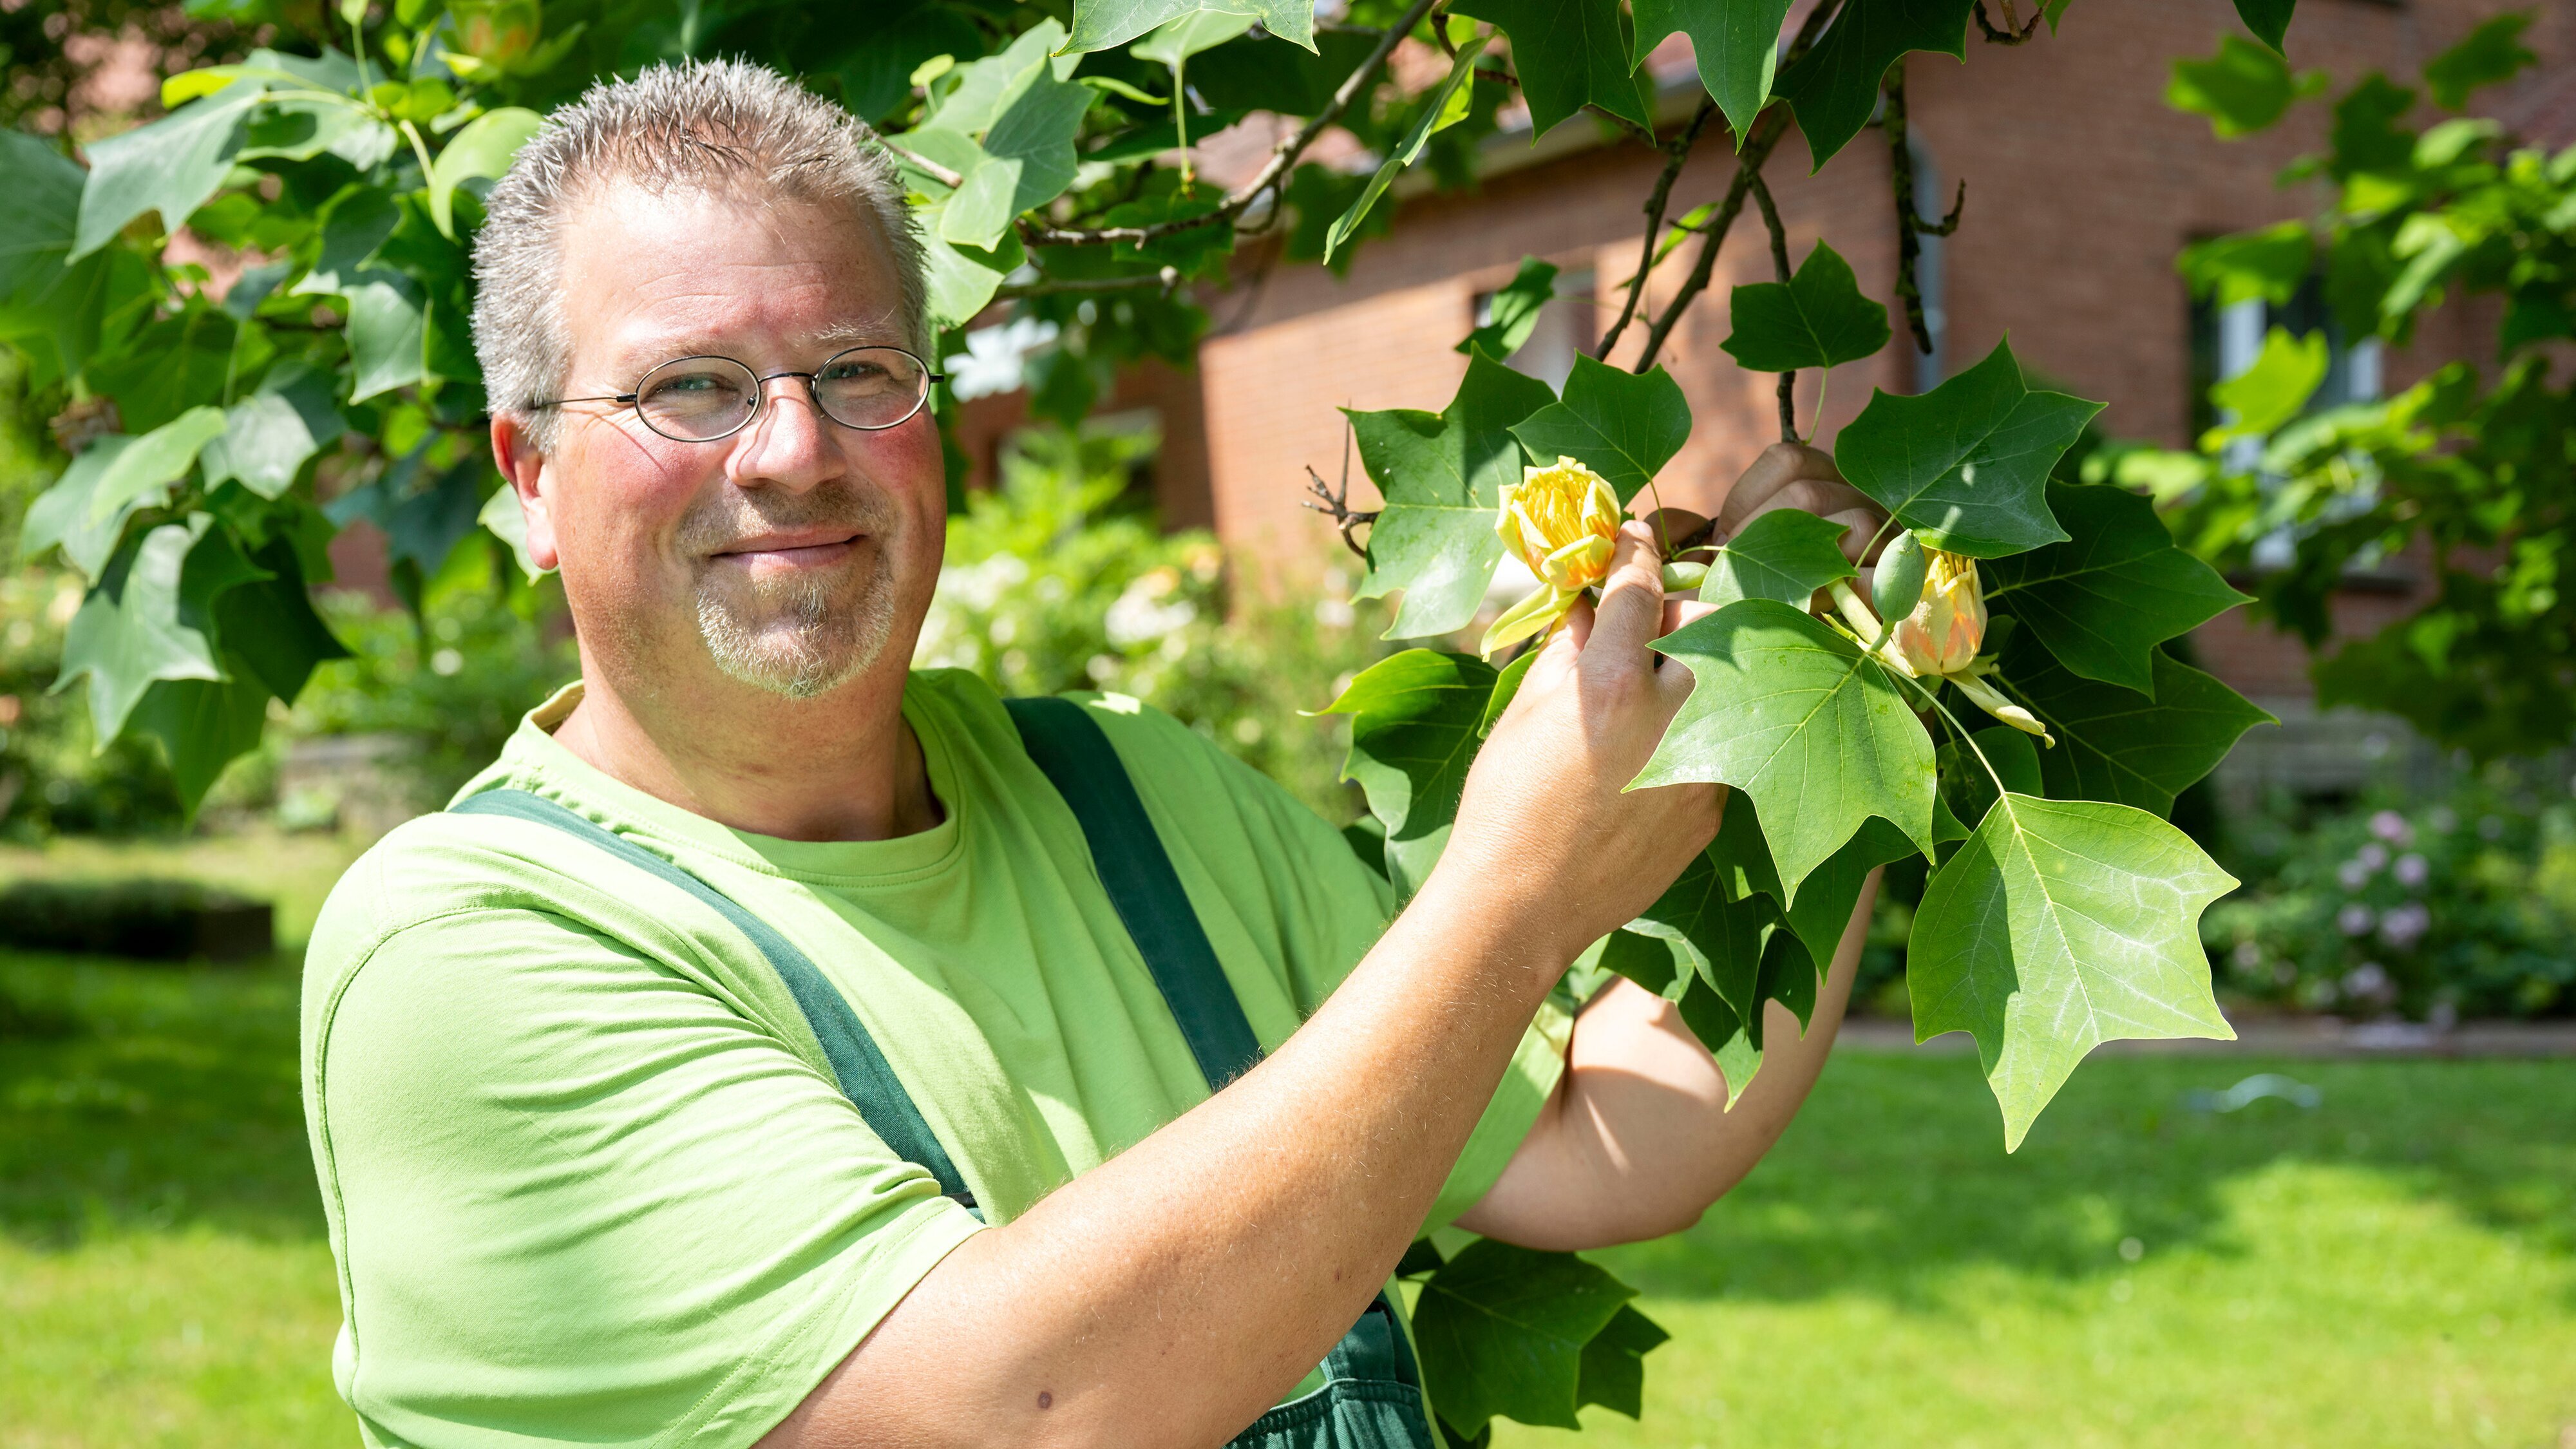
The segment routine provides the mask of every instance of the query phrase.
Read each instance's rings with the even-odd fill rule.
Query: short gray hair
[[[520,415],[540,448],[554,447],[556,414],[531,405],[560,395],[571,365],[569,331],[562,304],[562,228],[568,213],[608,184],[624,180],[654,190],[738,187],[802,202],[850,202],[876,222],[896,264],[909,345],[922,347],[926,289],[921,249],[899,177],[873,131],[848,112],[764,67],[737,60],[692,60],[650,67],[631,79],[604,81],[549,117],[488,195],[486,221],[475,241],[473,339],[492,410]]]

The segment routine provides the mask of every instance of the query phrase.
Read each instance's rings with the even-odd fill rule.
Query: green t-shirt
[[[366,854],[336,887],[313,935],[304,990],[302,1086],[344,1307],[334,1375],[371,1445],[750,1444],[792,1409],[935,1263],[981,1225],[919,1168],[892,1155],[839,1090],[802,1014],[762,955],[717,912],[643,870],[547,825],[486,815],[435,814],[404,825]],[[549,736],[578,696],[569,690],[534,713],[467,793],[517,787],[558,802],[693,871],[795,942],[850,1001],[995,1223],[1146,1136],[1208,1095],[1187,1045],[1099,883],[1077,822],[1026,755],[1000,699],[970,674],[917,672],[903,701],[946,818],[932,830],[882,842],[794,842],[737,832],[626,787],[578,760]],[[1089,704],[1131,775],[1250,1022],[1266,1049],[1286,1039],[1372,945],[1393,906],[1387,888],[1325,823],[1265,779],[1161,714],[1108,695]],[[1431,1214],[1443,1224],[1484,1195],[1562,1073],[1565,1019],[1552,1011],[1534,1025]]]

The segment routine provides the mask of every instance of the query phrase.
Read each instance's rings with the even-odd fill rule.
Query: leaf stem
[[[1793,275],[1783,224],[1768,186],[1759,173],[1750,174],[1750,191],[1764,222],[1777,281],[1784,287],[1792,283]],[[1795,402],[1795,369],[1780,372],[1777,390],[1778,407],[1782,441],[1794,443],[1800,441],[1796,425]]]
[[[2010,793],[1993,765],[1973,737],[1938,698],[1937,687],[1928,687],[1918,680],[1908,680],[1950,726],[1957,739],[1966,746],[1984,768],[1998,791],[1997,805],[2001,806]]]
[[[1669,202],[1670,193],[1706,125],[1718,111],[1714,99],[1704,97],[1684,131],[1665,146],[1667,161],[1645,205],[1647,226],[1641,246],[1641,258],[1636,274],[1630,279],[1620,314],[1595,348],[1594,357],[1605,360],[1636,313],[1649,276],[1657,260],[1656,250]]]

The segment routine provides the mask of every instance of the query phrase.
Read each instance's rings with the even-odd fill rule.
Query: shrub
[[[170,960],[203,957],[216,960],[244,960],[268,955],[274,948],[272,906],[186,880],[138,879],[108,882],[26,881],[0,891],[0,943],[22,948]]]
[[[2352,808],[2319,812],[2278,805],[2253,820],[2231,822],[2232,869],[2246,880],[2246,890],[2210,910],[2203,934],[2223,983],[2243,997],[2311,1010],[2414,1016],[2576,1014],[2576,801],[2501,767],[2463,782],[2445,794],[2413,800],[2383,791]]]

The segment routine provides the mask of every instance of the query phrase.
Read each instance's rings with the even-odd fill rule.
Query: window
[[[2328,342],[2330,362],[2327,376],[2310,403],[2310,410],[2376,400],[2381,394],[2381,351],[2376,337],[2348,345],[2343,330],[2324,300],[2321,280],[2312,276],[2284,307],[2256,298],[2220,307],[2210,298],[2195,299],[2191,305],[2190,424],[2195,437],[2222,422],[2208,388],[2247,369],[2255,360],[2270,328],[2279,327],[2298,337],[2323,330]]]

